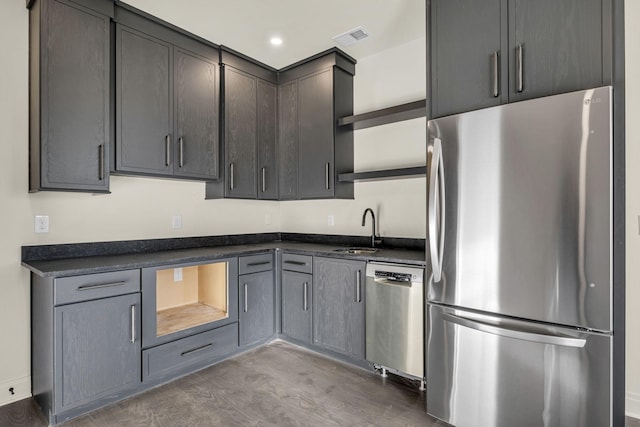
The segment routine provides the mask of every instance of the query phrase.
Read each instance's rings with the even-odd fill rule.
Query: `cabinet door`
[[[510,72],[513,76],[510,85],[510,102],[601,86],[605,83],[603,60],[603,43],[610,28],[604,28],[603,11],[611,6],[607,0],[596,0],[509,0],[510,30]],[[522,46],[522,91],[518,87],[519,75],[518,46]]]
[[[273,271],[266,271],[262,272],[239,276],[239,291],[238,291],[240,307],[239,308],[239,340],[241,346],[250,344],[265,340],[274,335],[274,292]]]
[[[288,271],[282,271],[282,331],[284,335],[302,342],[311,343],[312,333],[312,309],[313,297],[312,286],[312,275]]]
[[[324,198],[333,196],[333,149],[335,124],[333,118],[333,68],[329,69],[298,79],[298,160],[298,194],[300,198]]]
[[[279,200],[296,199],[298,195],[298,88],[297,81],[295,80],[278,87],[278,115],[279,119],[278,126],[278,176]]]
[[[218,67],[217,63],[187,51],[174,47],[175,77],[174,87],[175,93],[175,133],[176,141],[174,155],[174,170],[176,175],[195,178],[212,179],[218,179],[219,145],[218,114],[219,95],[218,90]]]
[[[255,199],[257,195],[256,173],[257,159],[257,110],[256,106],[257,92],[257,79],[251,75],[227,66],[224,70],[225,98],[225,135],[226,197],[233,198],[246,198]]]
[[[258,198],[276,200],[278,195],[277,175],[276,140],[277,106],[277,90],[275,85],[264,80],[258,79],[257,84],[258,124]]]
[[[57,343],[55,351],[55,402],[56,412],[61,412],[118,392],[141,381],[140,305],[140,293],[126,295],[55,307],[55,342]]]
[[[124,26],[116,25],[116,65],[117,97],[116,112],[117,117],[116,162],[116,170],[120,171],[156,175],[171,175],[173,169],[172,160],[172,125],[173,121],[172,96],[172,45]]]
[[[498,105],[507,101],[507,60],[508,56],[506,41],[507,0],[431,0],[430,19],[431,61],[431,100],[432,118]],[[494,60],[493,54],[498,54],[497,64]]]
[[[365,329],[364,286],[363,282],[365,269],[365,262],[318,257],[314,257],[313,273],[314,285],[313,323],[314,327],[313,340],[315,344],[340,353],[364,359],[365,353]]]
[[[32,159],[32,189],[62,189],[92,191],[108,191],[108,146],[110,137],[110,18],[78,6],[56,1],[42,2],[40,58],[34,60],[35,64],[40,59],[40,91],[31,95],[40,97],[40,120],[32,114],[32,138],[38,138],[37,126],[40,125],[40,147],[32,150],[34,155],[40,152],[39,159]],[[38,87],[36,82],[32,81],[32,92]]]

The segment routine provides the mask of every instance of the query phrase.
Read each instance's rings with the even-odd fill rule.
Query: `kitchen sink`
[[[378,249],[377,248],[365,247],[349,247],[347,248],[340,248],[334,249],[334,252],[344,253],[351,254],[371,254],[376,253]]]

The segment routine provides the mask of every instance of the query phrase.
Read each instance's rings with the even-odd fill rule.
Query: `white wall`
[[[625,33],[626,45],[625,49],[626,73],[626,198],[626,326],[627,331],[626,338],[627,349],[626,354],[626,411],[629,416],[640,418],[640,339],[638,335],[640,328],[640,223],[640,120],[640,56],[640,31],[637,24],[640,19],[640,1],[625,1]]]
[[[356,183],[354,191],[355,200],[311,201],[291,201],[280,203],[282,231],[332,234],[371,235],[370,217],[365,227],[361,226],[362,213],[369,206],[375,211],[381,237],[396,237],[424,238],[426,234],[426,178],[422,178]],[[354,109],[357,114],[425,98],[426,91],[425,38],[421,38],[395,48],[358,60],[354,85]],[[426,120],[422,118],[355,131],[354,142],[355,172],[424,165],[426,161]],[[328,225],[328,215],[334,215],[335,226]]]
[[[54,192],[28,193],[28,13],[23,0],[4,0],[0,6],[0,50],[3,54],[0,74],[0,198],[0,404],[30,396],[30,301],[28,272],[20,264],[20,247],[24,245],[213,235],[280,231],[279,203],[225,200],[204,201],[204,183],[127,177],[112,177],[111,186],[112,195],[97,195]],[[36,235],[33,231],[33,215],[48,215],[50,219],[50,233]],[[172,214],[182,214],[183,228],[175,230],[170,227]],[[265,214],[271,215],[271,225],[265,225]],[[12,396],[8,393],[9,387],[15,387],[16,394]]]

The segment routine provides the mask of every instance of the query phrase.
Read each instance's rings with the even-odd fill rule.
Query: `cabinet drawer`
[[[293,271],[312,274],[312,256],[287,253],[282,254],[282,270]]]
[[[169,374],[191,365],[200,365],[205,366],[219,358],[234,351],[238,348],[238,326],[236,322],[216,329],[198,334],[165,344],[143,351],[143,381],[149,378],[160,377]]]
[[[132,293],[140,291],[140,270],[127,270],[121,271],[77,276],[54,279],[54,304],[59,305],[76,302],[96,299]]]
[[[267,254],[261,254],[257,255],[245,256],[239,258],[239,273],[240,275],[253,273],[271,270],[273,269],[273,254],[269,253]]]

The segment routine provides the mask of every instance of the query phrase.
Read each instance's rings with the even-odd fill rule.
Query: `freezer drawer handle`
[[[483,332],[489,333],[500,336],[534,342],[544,344],[558,345],[560,346],[580,348],[584,347],[586,343],[586,339],[556,336],[522,331],[518,330],[495,326],[480,322],[456,315],[444,313],[443,317],[446,321]]]
[[[439,282],[441,278],[443,261],[442,256],[444,248],[445,218],[445,185],[442,147],[440,138],[435,138],[434,140],[429,179],[428,208],[428,224],[430,255],[434,282]],[[440,220],[439,228],[437,222],[438,216]]]

